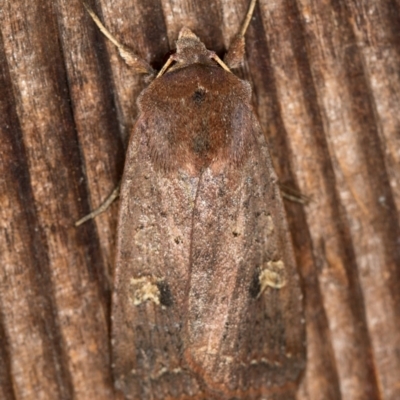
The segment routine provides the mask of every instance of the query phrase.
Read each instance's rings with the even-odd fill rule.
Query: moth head
[[[176,52],[173,57],[174,61],[179,65],[175,65],[174,68],[179,68],[191,64],[195,63],[208,64],[213,64],[213,61],[210,59],[214,56],[214,52],[208,50],[205,46],[195,34],[188,28],[185,27],[181,29],[178,38],[176,42]]]

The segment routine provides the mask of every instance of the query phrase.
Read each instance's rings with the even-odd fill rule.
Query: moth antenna
[[[91,8],[84,0],[82,3],[91,17],[94,22],[97,26],[103,35],[113,43],[117,48],[121,57],[129,67],[132,67],[136,73],[141,74],[154,74],[155,71],[153,69],[145,60],[137,55],[131,50],[122,44],[118,42],[116,38],[108,31],[98,17]]]
[[[213,54],[212,58],[225,70],[229,72],[231,72],[230,68],[226,65],[224,61],[220,59],[220,58],[216,53],[214,54]]]
[[[246,16],[238,35],[243,37],[245,34],[249,25],[254,12],[255,6],[257,0],[251,0]]]

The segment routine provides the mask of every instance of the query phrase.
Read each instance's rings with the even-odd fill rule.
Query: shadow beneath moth
[[[233,42],[223,62],[188,29],[183,27],[176,43],[176,50],[156,77],[138,98],[139,114],[130,139],[121,186],[114,289],[112,303],[112,352],[115,386],[126,399],[293,399],[305,364],[305,331],[301,290],[283,205],[264,136],[252,110],[250,85],[230,72],[244,58],[244,35],[257,1],[252,0],[243,27]],[[122,56],[135,72],[155,74],[150,65],[117,42],[101,23],[89,7],[85,5],[98,27],[118,48]],[[96,211],[80,221],[93,217]]]

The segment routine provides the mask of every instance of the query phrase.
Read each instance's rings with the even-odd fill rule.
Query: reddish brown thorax
[[[251,91],[250,85],[233,74],[223,69],[212,59],[215,53],[206,49],[205,45],[188,28],[182,28],[177,43],[177,52],[172,56],[175,63],[160,77],[154,80],[148,88],[143,92],[138,100],[141,116],[138,122],[148,134],[148,139],[152,158],[155,165],[167,171],[183,169],[193,175],[199,174],[201,170],[209,166],[220,173],[223,165],[239,165],[252,138],[252,119],[243,117],[251,111],[250,105]]]

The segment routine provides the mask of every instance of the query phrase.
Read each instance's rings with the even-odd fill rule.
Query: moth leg
[[[287,200],[297,203],[305,205],[307,205],[310,203],[311,199],[310,197],[303,194],[293,189],[288,186],[278,183],[280,190],[282,198],[284,198]]]
[[[239,67],[243,61],[245,52],[245,41],[244,36],[246,32],[252,17],[254,11],[255,5],[257,0],[251,0],[249,6],[245,19],[239,32],[235,37],[232,42],[227,53],[224,58],[225,63],[230,69]]]
[[[104,203],[102,204],[96,209],[82,218],[75,222],[75,226],[79,226],[85,222],[91,219],[93,219],[108,209],[109,207],[119,195],[120,193],[120,184],[118,184],[118,185],[113,191],[110,196],[106,199]]]
[[[94,12],[87,3],[83,1],[82,3],[88,12],[92,19],[99,29],[118,49],[120,55],[129,67],[132,67],[135,72],[139,74],[149,74],[154,75],[155,72],[151,66],[145,60],[138,56],[131,50],[122,44],[118,42],[114,36],[108,31]]]

